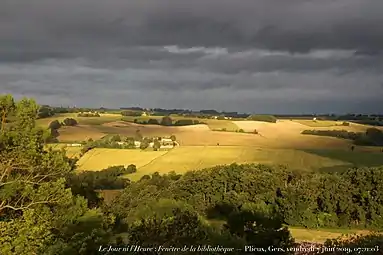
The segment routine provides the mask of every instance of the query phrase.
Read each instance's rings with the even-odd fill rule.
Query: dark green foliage
[[[191,119],[179,119],[181,120],[177,120],[174,125],[177,126],[182,126],[193,125],[196,123]]]
[[[183,212],[176,208],[173,212],[174,217],[156,219],[155,217],[144,219],[138,224],[132,226],[129,230],[129,243],[143,246],[144,247],[157,247],[161,245],[164,247],[168,247],[171,245],[175,247],[181,247],[200,244],[208,244],[208,234],[205,227],[202,224],[199,219],[198,214],[188,211]],[[155,252],[147,254],[156,254]]]
[[[68,126],[74,126],[78,125],[78,123],[75,119],[71,118],[66,118],[65,120],[64,118],[63,125]]]
[[[348,122],[344,122],[343,121],[342,126],[350,126],[350,123]]]
[[[246,132],[242,129],[239,129],[238,131],[239,133],[243,133]]]
[[[154,151],[158,151],[160,149],[161,145],[158,139],[155,139],[153,145],[153,149]]]
[[[143,137],[143,136],[140,130],[138,130],[140,129],[136,130],[135,135],[135,140],[138,141],[142,141]]]
[[[55,112],[54,108],[51,107],[47,105],[44,105],[39,108],[37,119],[38,118],[46,118],[54,116]]]
[[[150,124],[155,125],[159,125],[159,123],[157,119],[149,119],[147,123]]]
[[[166,116],[162,118],[160,124],[164,126],[172,126],[173,122],[172,124],[172,119],[168,116]]]
[[[59,137],[59,135],[60,135],[58,130],[56,129],[49,129],[48,132],[48,134],[44,140],[45,143],[57,143],[58,141],[57,137]]]
[[[85,144],[81,150],[81,155],[83,155],[89,151],[97,147],[96,146],[93,142],[87,142],[89,143]]]
[[[130,182],[126,179],[121,178],[122,175],[133,173],[137,171],[136,166],[134,165],[129,165],[128,167],[120,166],[113,166],[103,170],[99,171],[85,171],[78,174],[71,174],[67,179],[67,184],[71,189],[73,194],[82,196],[88,199],[88,207],[92,208],[96,206],[100,206],[102,202],[98,191],[103,189],[108,190],[115,190],[122,189],[128,186]]]
[[[383,173],[382,169],[369,168],[356,170],[352,169],[343,173],[327,174],[293,172],[283,168],[273,168],[256,165],[233,165],[224,167],[218,167],[195,172],[188,172],[175,182],[166,177],[153,176],[149,183],[146,181],[136,185],[153,185],[153,179],[157,181],[156,187],[164,191],[157,194],[163,194],[165,198],[171,198],[189,203],[199,212],[207,216],[222,219],[227,218],[244,203],[253,203],[261,208],[265,208],[279,216],[284,223],[295,226],[314,227],[340,227],[375,228],[383,225],[380,215],[383,215]]]
[[[108,189],[108,190],[117,189],[122,189],[126,187],[129,183],[126,179],[119,178],[123,175],[133,173],[137,171],[135,165],[129,165],[128,167],[120,166],[113,166],[103,170],[99,171],[85,171],[71,177],[71,181],[76,180],[78,185],[85,187],[92,187],[93,190]]]
[[[127,174],[136,173],[137,171],[137,169],[135,165],[131,164],[126,168],[126,169],[125,173]]]
[[[77,116],[78,117],[100,117],[100,114],[97,112],[92,113],[94,112],[84,112],[86,113],[80,112],[82,113],[78,113]]]
[[[143,139],[140,145],[140,149],[143,150],[144,150],[149,147],[149,141],[147,139]]]
[[[345,139],[355,140],[362,136],[363,135],[362,133],[350,132],[349,132],[345,130],[305,130],[301,132],[303,133],[302,134],[308,135],[327,136]]]
[[[110,140],[112,142],[121,142],[121,138],[120,135],[115,135],[111,137]]]
[[[241,209],[232,213],[229,217],[226,225],[225,226],[230,232],[232,234],[246,240],[246,242],[258,248],[263,248],[266,252],[270,247],[277,248],[282,248],[284,252],[281,251],[273,253],[268,251],[268,254],[292,254],[284,250],[287,248],[293,247],[294,243],[289,231],[283,224],[282,220],[275,214],[263,210],[258,205],[254,204],[249,206],[249,208]]]
[[[102,138],[102,139],[94,141],[88,141],[84,146],[82,150],[83,154],[90,150],[94,148],[104,148],[125,149],[135,149],[136,147],[134,142],[135,142],[134,138],[130,137],[126,137],[126,138],[122,137],[119,135],[114,135],[110,136],[107,136]]]
[[[369,128],[365,133],[357,132],[349,132],[345,130],[305,130],[301,133],[303,134],[310,135],[327,136],[345,139],[348,139],[353,140],[356,145],[375,146],[383,146],[383,132],[380,130],[376,128]]]
[[[57,120],[52,121],[49,125],[49,128],[52,129],[56,130],[60,128],[61,126],[60,122]]]
[[[277,118],[275,116],[271,115],[249,115],[251,116],[247,117],[248,120],[259,121],[275,123],[277,122]]]
[[[12,109],[12,114],[15,118],[7,131],[0,134],[0,189],[0,254],[63,254],[69,249],[73,252],[68,254],[90,254],[89,252],[100,239],[102,232],[106,233],[109,223],[103,219],[103,215],[100,211],[96,213],[102,223],[95,227],[90,221],[83,225],[79,224],[97,211],[88,210],[86,200],[82,197],[72,195],[71,190],[66,187],[66,178],[73,170],[74,162],[66,157],[63,151],[44,150],[45,131],[35,126],[35,122],[39,108],[33,100],[23,99],[17,103],[16,107]],[[108,235],[103,235],[103,241],[110,242]],[[68,228],[77,229],[71,233],[67,232]],[[0,97],[0,103],[4,99]],[[93,235],[98,232],[100,235]]]
[[[383,126],[383,118],[379,119],[373,119],[357,120],[353,120],[352,122],[365,125],[378,126]]]
[[[129,110],[125,110],[121,112],[121,115],[124,116],[140,116],[142,115],[142,111],[135,111]]]

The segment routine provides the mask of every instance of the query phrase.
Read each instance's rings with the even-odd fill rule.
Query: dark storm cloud
[[[319,1],[297,0],[282,1],[276,0],[244,0],[238,1],[230,0],[131,0],[127,1],[117,0],[102,1],[98,0],[68,1],[48,0],[0,0],[2,12],[0,31],[2,38],[6,38],[5,44],[29,47],[38,44],[60,48],[65,46],[80,47],[86,50],[93,47],[131,45],[163,45],[202,46],[234,46],[252,47],[277,50],[304,51],[312,49],[354,49],[371,52],[383,50],[383,17],[381,13],[383,2],[379,0],[327,0]]]
[[[306,110],[332,108],[340,110],[353,109],[363,102],[365,108],[381,111],[381,106],[377,103],[383,95],[382,81],[383,53],[383,0],[291,0],[287,1],[273,0],[100,0],[65,1],[51,0],[0,0],[0,93],[7,92],[33,96],[47,103],[117,106],[135,104],[151,107],[199,107],[241,110],[265,108],[276,111],[290,109],[295,112],[300,106]]]

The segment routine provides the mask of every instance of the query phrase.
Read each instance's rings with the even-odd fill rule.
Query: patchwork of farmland
[[[107,149],[94,149],[82,156],[78,163],[78,170],[100,170],[115,165],[123,165],[136,164],[138,172],[128,177],[135,180],[146,174],[150,174],[155,172],[166,173],[173,171],[180,173],[224,164],[239,163],[257,163],[279,165],[283,165],[290,168],[311,171],[319,170],[328,171],[348,168],[354,166],[377,166],[383,164],[381,149],[376,147],[357,147],[354,152],[350,151],[351,141],[330,137],[308,136],[300,134],[305,129],[341,129],[362,132],[366,130],[368,126],[353,123],[349,126],[340,126],[341,123],[328,121],[296,120],[279,120],[275,123],[262,122],[258,121],[202,120],[207,124],[202,124],[187,126],[169,126],[138,124],[121,120],[121,116],[117,114],[105,114],[100,117],[84,117],[78,118],[73,114],[63,114],[51,118],[39,120],[39,125],[49,125],[50,121],[57,119],[61,121],[67,117],[72,117],[78,120],[79,125],[72,127],[60,127],[59,141],[66,143],[84,141],[91,139],[96,140],[108,135],[119,134],[125,136],[135,136],[137,129],[146,137],[166,136],[175,135],[181,146],[167,152],[166,151]],[[67,155],[71,157],[78,157],[81,149],[77,147],[66,147]],[[138,117],[146,120],[153,117]],[[241,128],[245,133],[237,131]],[[254,134],[255,129],[259,134]],[[158,116],[153,118],[162,119]],[[58,150],[61,145],[57,145]]]

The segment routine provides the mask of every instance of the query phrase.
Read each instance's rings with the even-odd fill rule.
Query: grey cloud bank
[[[346,112],[383,112],[381,101],[383,94],[383,25],[383,0],[327,0],[319,1],[297,0],[282,1],[270,0],[204,0],[158,0],[63,1],[51,0],[0,0],[0,93],[12,93],[19,96],[34,96],[42,103],[72,105],[115,107],[137,105],[147,107],[190,108],[194,109],[211,108],[222,110],[269,113]]]

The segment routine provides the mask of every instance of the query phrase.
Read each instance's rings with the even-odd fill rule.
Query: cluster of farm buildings
[[[161,138],[161,140],[159,140],[160,144],[160,148],[163,149],[168,149],[175,148],[173,147],[179,146],[178,142],[172,140],[168,138]],[[141,144],[141,142],[139,141],[134,141],[135,146],[136,148],[140,148]],[[153,148],[154,144],[154,142],[150,142],[149,144],[149,148]],[[126,142],[117,142],[117,144],[122,145],[126,144]]]
[[[179,146],[179,143],[168,138],[162,138],[159,140],[160,144],[160,148],[163,149],[170,149]],[[70,147],[80,147],[83,145],[79,143],[74,143],[72,144],[68,144],[65,146]],[[141,142],[139,141],[134,141],[134,144],[136,148],[140,148],[141,144]],[[154,142],[150,142],[149,144],[149,148],[153,148],[154,144]],[[117,142],[118,145],[125,145],[128,143],[124,142]]]

